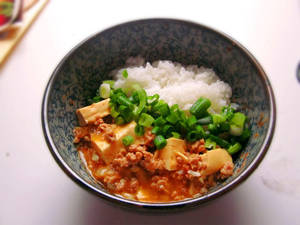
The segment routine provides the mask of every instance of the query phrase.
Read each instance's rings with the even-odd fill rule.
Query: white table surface
[[[0,224],[167,224],[300,224],[299,214],[300,210],[300,150],[299,146],[300,136],[299,128],[300,122],[300,85],[295,76],[296,67],[300,60],[300,0],[258,1],[177,1],[173,0],[149,1],[66,1],[52,0],[21,41],[0,71]],[[148,215],[125,211],[106,204],[100,199],[82,189],[66,176],[53,159],[46,145],[42,132],[40,115],[43,92],[53,70],[60,60],[75,44],[94,33],[115,24],[131,20],[151,17],[168,17],[190,20],[211,26],[230,35],[247,47],[261,63],[270,78],[275,93],[277,106],[277,122],[275,135],[268,153],[259,167],[250,178],[236,189],[223,197],[195,210],[169,215]]]

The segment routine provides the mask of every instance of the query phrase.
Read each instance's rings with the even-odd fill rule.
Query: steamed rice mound
[[[115,88],[129,88],[135,82],[145,89],[148,95],[159,94],[161,99],[165,100],[169,105],[178,104],[181,109],[188,110],[198,98],[203,97],[210,99],[212,106],[210,107],[211,113],[215,112],[219,113],[223,106],[229,105],[232,92],[231,87],[226,83],[220,80],[214,71],[210,69],[202,67],[192,66],[183,67],[181,64],[168,61],[157,61],[151,64],[149,63],[139,66],[133,66],[126,68],[119,70],[113,75],[115,80]],[[124,69],[126,69],[128,73],[128,78],[125,78],[121,75]]]

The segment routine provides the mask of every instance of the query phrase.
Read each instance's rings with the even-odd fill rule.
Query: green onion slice
[[[126,147],[130,145],[134,142],[134,138],[130,135],[127,136],[126,136],[122,139],[122,143],[123,143],[125,147],[126,145]]]
[[[125,79],[128,78],[128,73],[126,69],[124,71],[123,69],[122,75]]]
[[[167,143],[166,139],[161,135],[157,135],[154,140],[154,143],[157,149],[161,149],[165,147]]]
[[[102,98],[105,99],[109,98],[110,96],[110,91],[111,89],[109,84],[105,83],[104,83],[102,84],[101,85],[99,91],[101,93],[99,93]]]
[[[206,114],[207,110],[211,105],[211,103],[209,99],[204,98],[200,97],[192,106],[190,109],[190,113],[194,115],[198,118],[200,118],[204,115]]]
[[[236,142],[236,143],[230,146],[227,151],[228,151],[229,154],[232,155],[236,153],[241,150],[242,146],[240,143]]]
[[[146,113],[142,113],[139,118],[138,124],[145,127],[150,127],[154,121],[154,118],[150,115]]]

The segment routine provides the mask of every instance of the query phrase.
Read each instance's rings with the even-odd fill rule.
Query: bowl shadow
[[[128,224],[132,225],[137,224],[153,224],[157,225],[162,224],[166,225],[169,224],[175,225],[176,224],[228,224],[235,225],[242,224],[242,215],[243,205],[245,200],[242,196],[242,192],[236,191],[237,192],[227,194],[218,199],[214,200],[195,208],[183,211],[177,211],[165,213],[151,211],[150,213],[131,210],[112,205],[95,197],[94,195],[86,193],[84,194],[81,192],[78,205],[78,213],[74,213],[81,216],[78,219],[79,224]]]

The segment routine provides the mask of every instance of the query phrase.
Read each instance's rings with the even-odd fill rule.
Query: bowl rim
[[[220,31],[197,22],[187,20],[168,18],[149,18],[143,19],[134,20],[118,24],[107,28],[89,36],[72,48],[60,61],[52,73],[46,86],[42,102],[41,118],[44,137],[51,153],[54,158],[63,171],[74,181],[86,190],[87,190],[111,202],[115,202],[121,206],[125,206],[131,208],[150,209],[159,210],[166,209],[183,208],[199,206],[203,203],[217,198],[227,193],[246,180],[258,166],[266,154],[267,151],[271,144],[274,133],[276,122],[276,106],[274,94],[269,80],[265,72],[260,64],[247,48],[230,36]],[[127,25],[139,23],[152,23],[164,22],[162,23],[170,22],[177,23],[208,30],[208,31],[216,33],[228,41],[234,44],[244,54],[249,58],[251,64],[255,66],[260,76],[264,83],[270,103],[270,113],[269,124],[266,136],[264,139],[260,150],[253,160],[243,172],[236,178],[229,183],[223,186],[219,189],[205,195],[196,198],[183,200],[182,201],[165,203],[154,203],[142,202],[126,199],[106,192],[98,189],[84,180],[75,172],[71,168],[63,159],[52,139],[48,124],[48,116],[47,116],[49,96],[53,88],[53,84],[56,79],[58,72],[66,60],[82,45],[102,33],[114,29]]]

